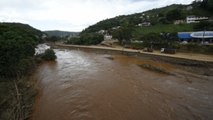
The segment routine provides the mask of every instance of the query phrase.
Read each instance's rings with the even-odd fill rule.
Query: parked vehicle
[[[176,53],[176,49],[166,48],[161,48],[161,53],[174,54]]]
[[[143,51],[146,52],[153,52],[153,49],[151,48],[144,48]]]

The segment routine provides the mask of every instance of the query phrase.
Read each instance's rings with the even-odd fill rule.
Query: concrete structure
[[[193,9],[193,7],[191,5],[187,7],[186,10],[189,11]]]
[[[195,32],[191,33],[191,36],[194,38],[204,38],[206,39],[211,38],[209,39],[213,38],[213,31],[201,31],[199,32]]]
[[[213,31],[200,31],[196,32],[180,32],[179,31],[178,36],[181,41],[194,42],[205,42],[212,43],[213,41]]]
[[[209,19],[208,17],[201,17],[191,16],[187,16],[186,21],[187,24],[194,23],[199,23],[201,21],[205,21]]]

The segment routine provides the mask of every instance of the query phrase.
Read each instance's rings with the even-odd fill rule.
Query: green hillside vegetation
[[[155,9],[140,13],[129,15],[118,16],[114,18],[108,19],[101,21],[96,24],[89,27],[85,29],[82,33],[87,33],[96,32],[102,30],[111,30],[115,27],[122,26],[126,21],[130,24],[135,25],[135,26],[143,22],[150,22],[152,26],[159,25],[159,24],[164,25],[169,24],[173,24],[174,20],[178,20],[181,19],[185,20],[186,16],[190,15],[201,16],[213,17],[211,11],[201,7],[198,5],[194,5],[195,3],[191,5],[173,5]],[[188,7],[190,6],[194,7],[190,10],[187,10],[187,6]],[[182,25],[183,30],[181,31],[184,31],[184,25]],[[182,29],[178,29],[176,30],[180,30]],[[188,27],[187,24],[186,27]],[[178,31],[173,31],[176,32]]]
[[[3,77],[15,77],[20,76],[26,73],[27,73],[33,64],[33,60],[32,59],[34,55],[35,51],[35,48],[38,43],[42,42],[42,32],[28,25],[19,23],[0,23],[0,72],[0,76]]]
[[[186,24],[174,25],[174,21],[177,20],[185,20],[187,16],[192,15],[203,17],[204,16],[209,17],[211,20],[213,16],[212,12],[212,0],[203,0],[202,2],[198,1],[196,1],[189,5],[178,5],[176,4],[172,5],[143,12],[130,15],[125,15],[119,16],[101,21],[94,25],[90,26],[84,30],[83,30],[81,34],[97,32],[101,30],[105,30],[115,38],[118,38],[118,34],[122,35],[120,31],[121,31],[122,28],[124,31],[124,24],[129,24],[126,26],[129,26],[132,31],[127,31],[131,34],[131,39],[137,39],[142,37],[140,36],[146,35],[152,33],[158,33],[158,34],[166,32],[169,33],[174,33],[188,31],[194,31],[195,26],[200,26],[196,24]],[[151,23],[151,26],[147,27],[146,26],[140,27],[138,25],[145,22],[147,22]],[[124,37],[119,37],[122,38]]]
[[[134,36],[139,36],[151,33],[160,33],[158,34],[165,32],[169,33],[173,33],[181,31],[182,32],[193,31],[193,25],[191,24],[182,24],[178,25],[170,24],[162,25],[164,24],[158,24],[158,25],[146,27],[138,27],[135,29]]]
[[[65,42],[67,44],[84,45],[95,45],[100,43],[104,40],[104,36],[102,34],[94,33],[83,33],[85,34],[81,34],[80,37],[74,37],[70,39]]]

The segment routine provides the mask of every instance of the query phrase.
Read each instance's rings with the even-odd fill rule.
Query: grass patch
[[[136,35],[136,37],[141,35],[142,34],[144,35],[150,33],[159,33],[159,34],[163,32],[173,33],[180,32],[189,31],[193,31],[193,24],[182,24],[178,25],[170,24],[164,25],[166,24],[158,24],[160,25],[156,25],[147,27],[140,27],[135,30],[134,35],[135,37]]]

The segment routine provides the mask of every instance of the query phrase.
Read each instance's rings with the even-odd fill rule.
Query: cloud
[[[19,22],[23,22],[31,25],[39,29],[44,30],[57,29],[73,31],[80,31],[90,25],[94,24],[99,21],[104,19],[114,17],[118,15],[126,14],[130,14],[164,6],[176,3],[180,3],[187,4],[192,2],[194,0],[178,0],[180,1],[174,0],[0,0],[0,21]]]

